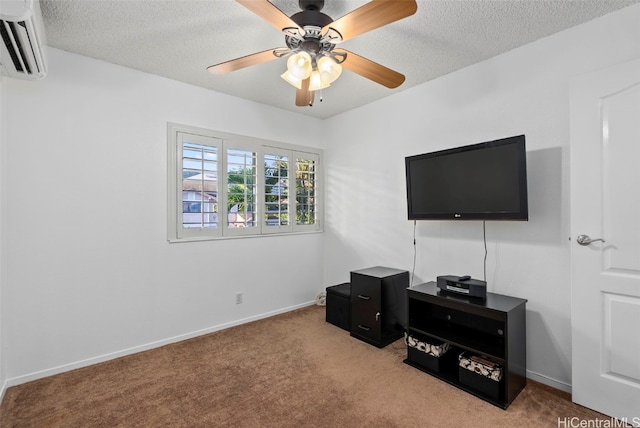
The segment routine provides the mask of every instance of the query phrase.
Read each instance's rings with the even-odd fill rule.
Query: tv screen
[[[527,182],[525,136],[521,135],[508,138],[450,149],[406,157],[406,172],[408,220],[528,220]]]

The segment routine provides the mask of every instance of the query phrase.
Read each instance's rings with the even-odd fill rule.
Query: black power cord
[[[411,279],[410,283],[410,287],[412,287],[415,273],[416,263],[417,252],[416,243],[416,226],[417,222],[418,221],[414,220],[413,239],[414,254],[413,259],[413,265]]]
[[[418,221],[414,220],[413,237],[413,244],[414,250],[412,271],[410,283],[410,287],[412,287],[414,279],[415,273],[417,253],[416,238],[416,232],[417,222]],[[486,282],[487,275],[486,272],[487,259],[488,253],[486,235],[486,221],[483,221],[483,239],[484,249],[483,272],[483,280]]]
[[[486,231],[486,221],[483,221],[483,231],[484,251],[485,249],[484,258],[484,280],[486,283],[486,271],[487,251]]]

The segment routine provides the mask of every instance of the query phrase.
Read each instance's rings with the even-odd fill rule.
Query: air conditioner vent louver
[[[17,53],[11,40],[17,40],[18,38],[17,30],[15,28],[16,25],[20,25],[26,28],[24,24],[24,21],[19,23],[5,22],[4,20],[0,20],[1,25],[0,28],[0,32],[3,41],[11,57],[11,59],[17,71],[25,72],[24,67],[22,66],[28,67],[24,59],[23,47],[17,43],[18,51]],[[30,70],[25,71],[29,74]]]
[[[47,71],[44,57],[43,46],[38,27],[39,23],[39,8],[35,10],[33,0],[24,0],[27,8],[14,17],[2,14],[0,21],[0,36],[3,40],[0,44],[0,62],[2,73],[11,77],[32,80],[40,79],[46,76]]]

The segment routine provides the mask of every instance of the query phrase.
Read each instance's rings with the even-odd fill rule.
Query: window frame
[[[172,165],[173,169],[171,176],[173,177],[169,184],[169,198],[174,201],[174,209],[169,211],[169,221],[175,225],[173,232],[176,240],[214,239],[222,236],[220,208],[221,201],[220,196],[220,173],[219,169],[220,165],[219,161],[223,140],[209,135],[202,135],[191,132],[187,130],[176,130],[174,133],[174,140],[172,143],[174,150],[170,151],[170,157],[173,157]],[[191,142],[216,148],[217,162],[217,171],[218,178],[217,182],[218,226],[214,228],[188,228],[182,227],[183,222],[181,205],[183,201],[182,172],[183,172],[182,157],[183,142],[186,135],[188,135]],[[176,226],[180,223],[180,227]]]
[[[168,242],[185,242],[294,234],[303,233],[317,233],[323,231],[323,193],[322,150],[318,148],[271,141],[168,122],[167,127],[167,172],[168,204],[167,208]],[[182,137],[185,133],[198,144],[216,147],[217,161],[217,228],[183,228],[182,203]],[[227,197],[228,181],[227,154],[229,149],[253,151],[256,155],[256,174],[255,181],[256,191],[254,213],[257,225],[250,227],[228,227]],[[267,226],[265,214],[266,204],[265,167],[265,154],[288,156],[288,177],[289,185],[288,206],[289,224],[284,226]],[[298,225],[296,219],[297,198],[296,187],[296,174],[297,162],[299,158],[315,160],[315,223],[308,225]]]
[[[263,229],[263,234],[268,234],[289,233],[293,231],[292,224],[292,214],[295,219],[295,212],[292,213],[291,207],[291,170],[292,166],[291,157],[291,150],[275,147],[268,146],[263,148],[262,159],[265,160],[265,155],[287,156],[288,172],[288,193],[287,212],[289,220],[289,224],[287,225],[269,226],[265,224],[266,222],[265,216],[267,203],[266,198],[266,181],[264,165],[264,160],[262,163],[263,170],[261,177],[263,181],[263,184],[261,188],[261,206],[263,209],[260,222]]]
[[[220,215],[225,219],[222,222],[222,234],[227,237],[234,236],[238,236],[255,235],[259,233],[260,224],[250,227],[229,227],[228,217],[229,213],[227,208],[228,204],[228,154],[229,150],[250,151],[255,155],[256,160],[254,185],[256,189],[261,188],[259,174],[261,153],[248,143],[243,141],[223,140],[223,149],[222,154],[225,159],[221,162],[224,170],[221,182],[221,188],[225,190],[222,198],[224,202],[222,209],[225,212]],[[260,219],[260,210],[258,206],[260,197],[257,189],[254,198],[254,223],[256,222],[256,218]]]
[[[320,170],[320,154],[307,151],[298,150],[293,152],[292,159],[293,163],[292,170],[295,183],[291,188],[295,191],[293,205],[290,201],[290,206],[292,206],[292,214],[293,220],[292,224],[294,232],[298,232],[313,231],[318,223],[320,222],[321,210],[323,203],[322,195],[320,192],[321,187],[320,184],[322,180],[322,174]],[[316,208],[315,211],[315,223],[310,225],[304,224],[297,224],[296,218],[297,208],[297,161],[301,158],[314,161],[315,168],[314,172],[315,178],[315,187],[314,204]]]

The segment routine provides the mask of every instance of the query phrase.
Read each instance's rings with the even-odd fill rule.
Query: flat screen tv
[[[408,212],[408,220],[528,220],[527,182],[525,136],[521,135],[508,138],[428,153],[405,157]]]

